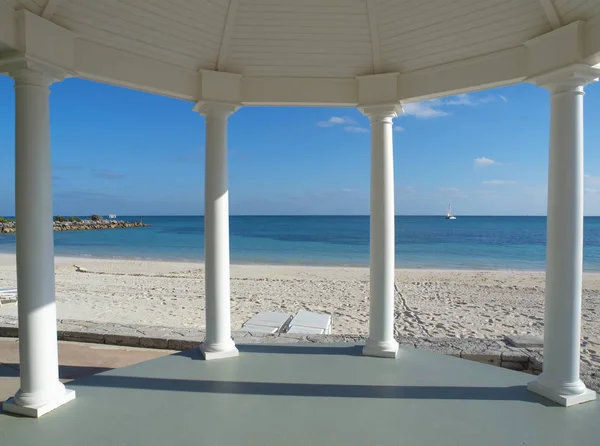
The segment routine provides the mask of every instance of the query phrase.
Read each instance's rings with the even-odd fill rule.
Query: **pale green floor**
[[[240,345],[240,358],[209,362],[201,361],[197,350],[165,357],[73,381],[69,386],[77,391],[77,399],[38,420],[19,418],[0,413],[0,437],[2,445],[184,445],[465,445],[600,445],[600,405],[597,401],[565,409],[527,392],[524,386],[533,376],[460,359],[412,349],[402,350],[398,360],[361,357],[359,346],[307,345]]]

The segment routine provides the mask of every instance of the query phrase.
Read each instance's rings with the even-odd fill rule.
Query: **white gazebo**
[[[58,81],[74,76],[190,101],[206,119],[205,232],[207,338],[200,348],[206,360],[238,356],[230,325],[227,153],[227,117],[243,106],[342,106],[359,108],[371,121],[371,288],[369,337],[362,354],[381,357],[397,357],[398,345],[394,338],[394,206],[392,121],[407,103],[522,82],[530,82],[551,91],[548,203],[547,277],[543,374],[529,384],[530,390],[567,407],[595,399],[596,393],[587,389],[579,377],[583,223],[583,87],[600,76],[600,1],[591,0],[101,0],[0,0],[0,71],[14,78],[16,94],[16,215],[20,226],[17,241],[21,389],[3,410],[38,417],[76,397],[58,381],[51,190],[49,86]]]

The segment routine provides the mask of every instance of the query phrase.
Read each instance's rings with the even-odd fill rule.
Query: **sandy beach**
[[[526,334],[543,335],[543,319],[544,273],[519,271],[417,270],[396,270],[396,334],[418,337],[498,338],[508,334]],[[58,318],[65,319],[142,324],[160,326],[205,327],[203,265],[198,263],[56,257],[56,291]],[[231,270],[231,317],[233,330],[239,329],[248,318],[260,311],[279,311],[293,314],[302,309],[332,314],[333,318],[333,333],[366,335],[368,331],[369,279],[368,268],[258,265],[232,265]],[[600,273],[585,273],[584,277],[582,346],[583,360],[600,367],[600,318],[598,306],[600,299]],[[0,254],[0,288],[16,287],[15,256]],[[16,306],[0,308],[0,314],[16,315]],[[75,265],[84,268],[87,272],[77,272]]]

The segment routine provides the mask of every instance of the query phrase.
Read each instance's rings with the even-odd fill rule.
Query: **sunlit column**
[[[38,417],[75,398],[75,391],[66,389],[59,380],[58,367],[57,336],[55,295],[52,203],[49,107],[49,86],[55,80],[43,72],[25,68],[10,73],[15,81],[15,108],[16,210],[17,231],[16,238],[19,335],[20,371],[20,388],[13,398],[4,403],[3,410],[33,417]]]
[[[370,202],[370,309],[369,336],[363,349],[363,355],[382,357],[396,357],[399,345],[394,338],[394,281],[395,257],[394,187],[393,148],[393,119],[402,108],[397,104],[380,106],[366,107],[362,112],[371,119],[371,179]]]
[[[586,66],[574,66],[543,76],[536,80],[536,84],[551,90],[551,113],[548,184],[547,238],[546,278],[543,373],[527,386],[530,390],[565,406],[572,405],[595,399],[596,393],[587,389],[580,378],[580,348],[583,246],[584,164],[583,103],[583,86],[600,76],[600,71]]]
[[[205,244],[205,284],[206,306],[206,338],[199,348],[206,360],[238,356],[238,351],[231,336],[230,309],[230,275],[229,230],[228,176],[227,159],[227,119],[236,110],[235,106],[226,103],[204,102],[196,108],[206,119],[206,141],[205,188],[205,214],[204,218]]]

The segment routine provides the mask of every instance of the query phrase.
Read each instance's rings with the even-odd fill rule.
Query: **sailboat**
[[[447,213],[445,218],[449,220],[454,220],[457,218],[453,215],[452,214],[451,207],[449,204],[448,208]]]

